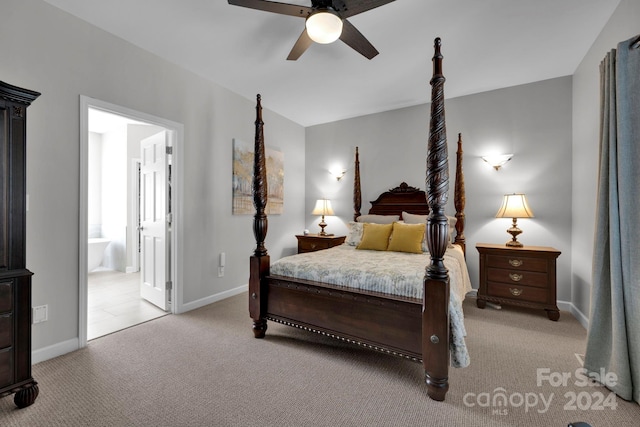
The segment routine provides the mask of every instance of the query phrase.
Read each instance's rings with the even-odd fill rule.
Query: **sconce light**
[[[523,247],[523,244],[517,240],[517,236],[522,233],[522,230],[517,227],[517,218],[530,218],[534,217],[533,213],[527,202],[526,198],[524,194],[517,194],[513,193],[504,195],[502,204],[496,215],[496,218],[512,218],[512,227],[507,230],[508,233],[512,235],[512,240],[507,242],[505,246],[514,247]]]
[[[333,168],[329,170],[329,173],[339,182],[346,173],[346,170],[339,168]]]
[[[321,222],[318,224],[321,228],[320,236],[332,236],[332,234],[328,234],[323,230],[327,225],[324,220],[324,215],[334,215],[334,212],[332,208],[331,203],[328,199],[318,199],[313,210],[311,214],[314,215],[321,215],[322,217]]]
[[[490,165],[497,171],[498,170],[513,157],[513,154],[497,154],[499,155],[494,155],[482,156],[482,159]]]

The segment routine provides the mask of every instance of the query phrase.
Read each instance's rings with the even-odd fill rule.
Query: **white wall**
[[[629,39],[640,33],[640,0],[622,0],[618,7],[577,69],[573,77],[573,164],[578,166],[573,169],[572,218],[573,235],[572,244],[572,298],[576,306],[585,316],[589,316],[593,247],[594,249],[595,209],[596,205],[599,146],[599,112],[600,98],[599,94],[600,80],[599,64],[609,50],[615,48],[619,42]]]
[[[558,262],[558,300],[570,302],[571,220],[571,76],[555,79],[446,100],[446,114],[449,148],[451,181],[448,214],[453,214],[453,183],[457,134],[463,133],[464,166],[466,183],[466,218],[467,258],[473,286],[478,288],[478,255],[474,245],[479,242],[503,243],[511,238],[506,232],[512,220],[494,218],[505,193],[525,192],[536,218],[517,221],[524,233],[518,238],[526,245],[551,246],[563,251]],[[353,154],[357,145],[360,151],[362,191],[362,212],[367,213],[370,204],[380,193],[405,181],[410,185],[425,189],[425,172],[429,116],[429,104],[417,106],[307,128],[306,138],[307,177],[306,200],[307,228],[316,231],[318,219],[310,215],[315,200],[323,196],[331,199],[337,217],[327,218],[329,232],[346,233],[346,223],[353,218],[352,198],[353,190]],[[498,172],[493,169],[479,158],[493,151],[514,154],[514,158]],[[339,183],[326,171],[336,163],[349,167],[346,175]]]
[[[102,135],[98,133],[90,132],[88,139],[88,211],[87,215],[88,227],[88,238],[102,237],[102,230],[101,226],[102,222]]]
[[[0,75],[3,81],[43,93],[28,110],[27,189],[30,196],[30,209],[27,215],[27,267],[33,271],[33,305],[49,304],[49,320],[33,326],[33,349],[37,350],[59,346],[71,349],[78,339],[79,114],[79,96],[84,95],[184,124],[184,265],[183,300],[187,309],[206,303],[213,297],[246,285],[248,277],[248,259],[255,246],[252,229],[252,216],[231,216],[232,138],[252,141],[254,136],[255,100],[248,100],[90,25],[39,0],[3,0],[0,17],[0,50]],[[265,137],[268,144],[278,146],[285,154],[285,214],[270,218],[267,246],[273,258],[279,258],[287,248],[295,245],[294,234],[304,226],[304,128],[270,111],[264,110]],[[226,276],[217,278],[217,258],[223,250],[227,255]],[[267,109],[270,101],[263,98],[263,104]]]
[[[101,179],[102,185],[101,191],[102,223],[102,237],[107,238],[111,241],[105,250],[102,265],[110,269],[122,272],[126,272],[126,242],[127,218],[127,201],[126,196],[128,187],[127,182],[127,126],[125,122],[102,134],[102,175]]]

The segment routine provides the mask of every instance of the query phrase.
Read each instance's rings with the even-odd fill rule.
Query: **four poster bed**
[[[426,175],[427,193],[404,183],[382,194],[373,203],[368,215],[379,216],[395,215],[404,219],[429,216],[426,226],[422,231],[428,252],[408,253],[367,250],[356,250],[357,246],[344,245],[316,252],[285,257],[272,265],[264,243],[267,231],[267,189],[261,99],[257,96],[254,174],[253,186],[256,211],[253,224],[257,247],[250,259],[249,307],[255,338],[264,338],[268,320],[308,330],[423,363],[428,394],[433,400],[443,401],[448,389],[448,371],[451,359],[455,367],[469,364],[463,337],[461,300],[470,288],[464,257],[464,207],[465,201],[461,141],[459,136],[455,182],[456,236],[452,244],[449,239],[449,225],[444,210],[448,197],[449,180],[443,90],[442,59],[439,37],[435,42],[435,53],[433,58],[432,99]],[[418,276],[418,285],[408,286],[398,295],[385,284],[369,286],[373,272],[382,257],[395,257],[402,266],[417,259],[419,263],[418,270],[408,275]],[[332,283],[328,257],[345,261],[351,254],[366,257],[354,263],[364,265],[364,271],[346,274],[363,279],[356,285],[345,285],[337,279]],[[358,152],[356,148],[354,188],[354,220],[373,217],[360,215],[361,195]],[[289,265],[287,259],[324,256],[323,260],[310,258],[305,266]],[[312,265],[321,268],[307,276],[296,275],[296,271],[309,269]],[[461,263],[460,272],[453,265],[457,262]],[[392,242],[395,237],[391,235],[386,241]],[[450,280],[450,272],[457,276]],[[449,256],[456,251],[458,256]],[[344,264],[339,269],[347,269]]]

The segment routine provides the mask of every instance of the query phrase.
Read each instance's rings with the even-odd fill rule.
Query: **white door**
[[[141,297],[164,310],[168,309],[169,288],[166,283],[169,277],[168,270],[168,216],[168,196],[167,175],[168,167],[167,142],[168,134],[165,130],[141,141],[140,202],[141,277],[140,291]]]

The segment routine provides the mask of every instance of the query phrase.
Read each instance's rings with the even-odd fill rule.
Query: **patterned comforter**
[[[418,254],[384,251],[356,250],[354,246],[344,244],[329,249],[285,257],[273,263],[270,268],[270,274],[309,280],[330,284],[421,299],[423,295],[423,281],[426,267],[431,261],[428,253]],[[452,245],[446,250],[444,262],[450,274],[450,345],[452,367],[466,367],[469,363],[469,356],[464,339],[466,335],[462,305],[465,295],[472,290],[463,252],[458,245]]]

